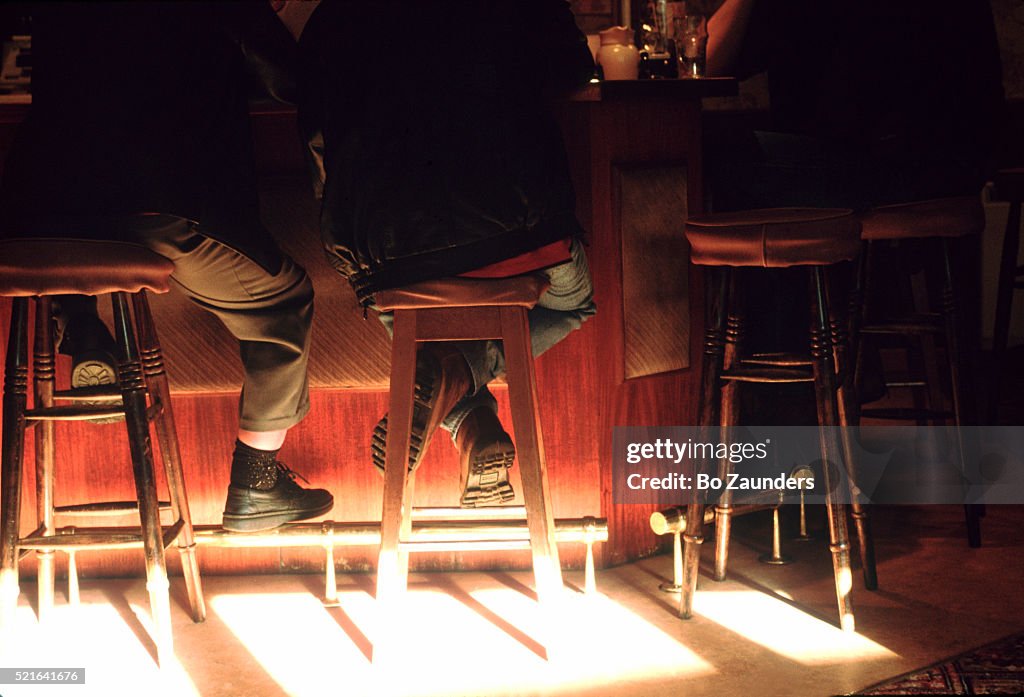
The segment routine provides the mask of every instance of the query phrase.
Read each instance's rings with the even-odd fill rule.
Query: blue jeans
[[[550,287],[540,298],[536,306],[527,312],[533,355],[537,357],[552,347],[596,313],[596,306],[593,300],[593,288],[586,256],[579,240],[573,239],[570,248],[571,259],[565,263],[540,271],[549,278]],[[474,384],[470,393],[455,405],[441,425],[454,439],[459,427],[468,414],[477,408],[486,407],[497,413],[497,402],[487,386],[491,381],[505,373],[505,360],[503,346],[499,340],[455,342],[455,346],[463,355],[470,369]],[[393,327],[393,313],[385,311],[378,316],[390,335]]]

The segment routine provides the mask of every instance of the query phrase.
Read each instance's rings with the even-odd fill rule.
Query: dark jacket
[[[198,222],[200,231],[245,254],[274,274],[280,268],[281,254],[260,220],[247,102],[246,41],[257,43],[268,36],[294,44],[266,3],[94,2],[85,3],[39,3],[33,14],[33,103],[5,165],[0,207],[5,236],[40,235],[119,237],[120,231],[93,229],[83,223],[91,217],[152,212],[172,215]]]
[[[549,98],[562,96],[588,81],[594,69],[585,38],[577,29],[567,3],[561,0],[377,0],[373,2],[325,0],[312,15],[300,39],[300,124],[305,137],[315,142],[322,136],[318,171],[323,179],[321,230],[329,261],[351,282],[363,303],[376,291],[468,271],[582,233],[574,215],[574,199],[561,135],[549,112]]]

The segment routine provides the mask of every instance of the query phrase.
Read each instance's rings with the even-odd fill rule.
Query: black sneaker
[[[223,529],[235,532],[254,532],[274,529],[288,522],[310,519],[328,512],[333,506],[335,498],[325,489],[305,489],[294,480],[302,476],[277,461],[278,475],[274,487],[266,490],[230,485],[223,517]]]

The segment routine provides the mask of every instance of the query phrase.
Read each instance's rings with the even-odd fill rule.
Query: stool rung
[[[76,504],[54,507],[54,514],[73,516],[102,516],[132,514],[138,512],[138,501],[109,501],[84,504]],[[159,501],[159,509],[163,511],[172,509],[169,501]]]
[[[758,365],[780,367],[808,367],[813,364],[809,357],[800,354],[786,353],[756,353],[748,357],[740,359],[742,364]]]
[[[45,533],[45,529],[46,529],[44,525],[40,525],[31,533],[25,539],[34,537],[43,536]],[[18,551],[18,557],[19,561],[24,558],[29,554],[32,550],[20,549]]]
[[[49,549],[65,551],[82,549],[105,550],[142,548],[142,531],[127,531],[123,528],[75,528],[74,532],[59,531],[55,536],[36,535],[19,540],[17,546],[22,549]],[[185,521],[180,519],[172,525],[165,527],[162,534],[162,543],[166,549],[177,537]]]
[[[57,406],[26,410],[25,417],[27,421],[91,421],[99,419],[124,418],[124,411],[119,402],[116,406],[98,405],[64,406]],[[150,422],[162,412],[162,406],[158,401],[147,408],[146,413],[147,418]]]
[[[484,507],[471,508],[413,507],[412,514],[414,520],[423,520],[450,519],[457,520],[471,518],[494,519],[525,518],[526,510],[524,506],[482,506]]]
[[[898,380],[896,381],[889,381],[885,382],[886,387],[891,388],[907,388],[926,387],[928,383],[922,380]]]
[[[905,408],[875,408],[871,409],[864,409],[860,412],[863,417],[887,420],[904,420],[909,421],[932,420],[945,420],[953,418],[953,413],[949,411],[940,410]]]
[[[933,319],[928,318],[916,319],[898,320],[868,324],[860,328],[860,334],[896,334],[901,335],[912,334],[941,334],[943,330],[939,323],[941,318],[937,316]]]
[[[789,368],[751,368],[741,367],[723,372],[721,379],[730,381],[756,383],[792,383],[813,382],[813,375],[806,371]]]
[[[440,541],[399,541],[399,547],[409,552],[437,552],[470,551],[526,550],[530,549],[530,539],[516,539],[514,540],[462,540]]]
[[[106,419],[113,418],[124,418],[124,410],[119,406],[63,406],[49,407],[26,410],[25,417],[27,421],[87,421],[102,418]]]
[[[84,548],[97,549],[128,549],[142,546],[142,533],[119,532],[121,533],[105,532],[103,528],[76,528],[75,533],[60,533],[50,536],[36,536],[22,539],[18,542],[18,546],[23,549],[38,549],[71,550]]]
[[[55,391],[54,398],[69,401],[102,401],[121,402],[122,396],[119,388],[115,385],[99,385],[63,390]]]

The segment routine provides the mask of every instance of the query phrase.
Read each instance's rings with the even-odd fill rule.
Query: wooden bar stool
[[[536,384],[527,314],[547,288],[547,278],[531,275],[496,280],[444,279],[377,293],[376,300],[379,309],[394,312],[394,327],[382,521],[376,599],[385,608],[407,587],[409,552],[460,549],[501,549],[509,546],[496,539],[492,545],[475,542],[420,543],[410,540],[414,475],[408,472],[417,346],[419,342],[500,339],[504,342],[508,388],[538,600],[549,607],[563,587],[538,412]]]
[[[952,419],[957,436],[957,454],[962,472],[966,466],[961,426],[976,424],[976,416],[970,386],[963,373],[973,364],[964,357],[961,297],[962,288],[957,285],[952,240],[980,234],[985,227],[984,210],[978,196],[963,196],[907,203],[874,208],[861,216],[861,232],[864,248],[857,294],[870,294],[875,279],[874,267],[880,245],[916,240],[927,240],[936,248],[940,259],[938,274],[942,278],[939,308],[929,307],[930,294],[923,278],[912,279],[915,311],[912,316],[874,318],[870,316],[870,303],[864,302],[857,334],[893,335],[918,338],[922,349],[925,378],[918,386],[926,387],[927,407],[907,409],[870,408],[861,410],[861,416],[885,420],[936,421]],[[949,378],[952,410],[944,410],[935,340],[936,336],[943,336]],[[965,510],[969,547],[981,546],[980,518],[985,514],[982,505],[966,505]],[[859,340],[855,339],[854,347],[858,377],[862,370],[864,352],[859,350]]]
[[[0,295],[12,297],[12,312],[4,378],[0,550],[0,624],[11,626],[19,597],[18,560],[32,550],[38,555],[39,618],[43,619],[54,603],[54,551],[69,552],[69,597],[77,602],[77,577],[74,570],[74,553],[81,550],[144,548],[149,595],[159,661],[173,657],[169,593],[164,548],[177,541],[194,621],[205,619],[205,609],[166,373],[145,291],[167,292],[173,262],[137,244],[61,239],[13,239],[0,242]],[[54,506],[55,422],[107,419],[124,417],[136,491],[136,500]],[[111,294],[118,354],[118,385],[56,391],[51,296],[64,294]],[[24,439],[27,425],[35,428],[37,528],[25,537],[19,532]],[[57,529],[55,518],[139,514],[141,527]],[[158,502],[149,421],[153,421],[171,495],[169,503]],[[35,336],[32,368],[34,391],[33,408],[27,408],[29,297],[35,300]],[[161,526],[160,509],[169,509],[174,522]]]
[[[1000,378],[1008,347],[1012,305],[1015,291],[1024,289],[1024,265],[1017,264],[1020,248],[1021,209],[1024,198],[1024,168],[1011,168],[998,171],[994,178],[993,199],[1010,202],[1001,255],[993,333],[992,362],[992,377],[989,394],[989,424],[996,425]]]
[[[699,406],[700,427],[711,429],[738,424],[738,388],[743,383],[812,383],[815,390],[818,426],[846,426],[845,390],[846,338],[829,302],[826,267],[856,258],[860,244],[858,223],[850,210],[786,208],[706,215],[690,218],[685,225],[693,264],[707,267],[708,309]],[[810,284],[811,335],[809,356],[751,353],[744,344],[743,314],[737,272],[740,267],[782,268],[807,267]],[[841,628],[853,631],[854,620],[851,596],[851,573],[846,511],[825,467],[824,472],[830,540]],[[683,579],[680,600],[680,616],[690,618],[695,594],[706,507],[696,496],[688,507],[683,535],[685,543]],[[715,580],[725,579],[731,517],[735,514],[730,491],[724,491],[715,511],[716,531]],[[848,441],[836,442],[833,429],[820,429],[822,460],[845,463],[852,489],[856,481]],[[856,507],[866,585],[870,588],[877,584],[872,545],[866,512]],[[727,457],[719,463],[719,476],[724,478],[733,468]]]

